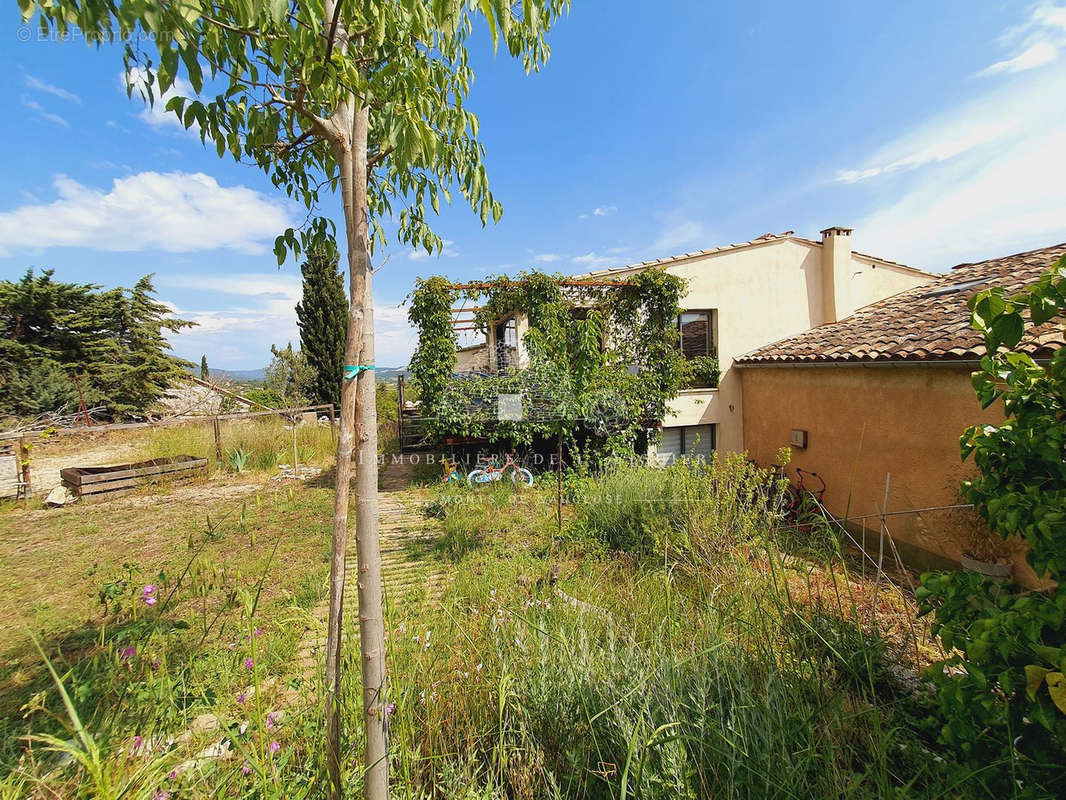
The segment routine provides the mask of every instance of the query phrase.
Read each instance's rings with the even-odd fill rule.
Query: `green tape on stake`
[[[348,380],[356,378],[360,372],[370,370],[375,370],[375,365],[347,365],[343,367],[343,379]]]

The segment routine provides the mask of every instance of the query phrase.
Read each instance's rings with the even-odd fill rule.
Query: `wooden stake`
[[[223,454],[221,442],[220,424],[217,416],[215,416],[213,420],[213,429],[216,455],[220,468],[223,463]]]
[[[561,536],[562,522],[562,513],[561,509],[562,503],[562,459],[563,437],[561,427],[558,434],[557,449],[557,529]]]
[[[31,493],[31,483],[30,462],[29,449],[24,436],[20,438],[19,453],[19,458],[21,469],[21,479],[24,485],[24,497],[29,497]]]

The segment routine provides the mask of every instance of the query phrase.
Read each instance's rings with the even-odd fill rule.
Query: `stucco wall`
[[[808,431],[808,446],[804,451],[792,446],[791,477],[796,466],[819,473],[826,480],[825,504],[837,516],[859,517],[880,514],[884,500],[886,475],[891,474],[888,512],[958,503],[958,488],[962,479],[973,472],[972,461],[961,462],[958,439],[967,425],[998,421],[1003,417],[993,409],[982,411],[974,395],[968,368],[930,367],[748,367],[737,369],[743,381],[745,447],[760,465],[774,464],[779,447],[788,446],[792,428]],[[895,539],[956,562],[975,523],[974,513],[966,510],[888,517],[888,529]],[[1016,577],[1030,583],[1036,580],[1020,553],[1015,553]],[[881,521],[875,516],[868,519],[869,541],[876,543]]]
[[[675,414],[664,419],[664,426],[718,423],[718,448],[738,451],[743,449],[743,401],[739,378],[731,367],[733,359],[757,348],[805,331],[825,321],[822,294],[822,247],[817,243],[792,238],[695,258],[670,265],[666,271],[688,280],[688,291],[681,305],[686,309],[717,309],[715,338],[722,374],[718,391],[684,393],[669,406]],[[851,295],[861,306],[928,281],[927,277],[913,271],[876,265],[867,258],[851,256]]]

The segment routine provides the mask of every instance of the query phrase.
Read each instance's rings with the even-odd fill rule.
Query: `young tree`
[[[348,303],[344,290],[342,275],[338,271],[338,258],[336,252],[317,249],[309,253],[301,267],[303,299],[296,307],[301,343],[301,351],[313,373],[308,392],[309,399],[316,403],[339,403],[341,393]]]
[[[314,382],[314,373],[302,352],[294,350],[289,342],[284,349],[271,345],[272,360],[266,369],[265,380],[267,388],[273,392],[284,407],[291,407],[305,405]]]
[[[386,798],[388,776],[382,593],[377,526],[377,478],[371,247],[385,240],[381,222],[396,215],[398,242],[440,251],[442,242],[426,222],[426,200],[435,212],[456,188],[485,223],[503,212],[489,190],[476,116],[464,107],[473,77],[465,45],[479,16],[484,19],[495,47],[501,38],[510,54],[521,58],[527,71],[538,68],[549,56],[545,33],[569,5],[569,0],[407,0],[396,2],[208,2],[204,0],[81,3],[76,0],[19,0],[25,20],[37,13],[44,29],[64,33],[75,24],[89,40],[126,40],[125,63],[147,79],[136,82],[149,101],[173,88],[181,72],[197,96],[172,98],[165,107],[224,154],[250,159],[311,210],[317,209],[320,189],[340,190],[348,264],[350,296],[338,441],[326,662],[330,785],[333,798],[341,795],[340,710],[340,641],[352,452],[356,442],[358,586],[366,757],[365,789],[367,798]],[[274,245],[279,258],[324,244],[333,224],[317,216],[302,231],[287,230]],[[202,96],[205,70],[211,78],[214,97]]]
[[[210,373],[206,356],[204,353],[201,358],[200,367],[200,376],[202,380],[206,381],[210,381]]]

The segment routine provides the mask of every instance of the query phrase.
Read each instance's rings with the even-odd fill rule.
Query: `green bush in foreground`
[[[920,595],[923,612],[934,614],[934,628],[947,648],[956,651],[933,670],[944,717],[941,738],[958,749],[976,769],[997,763],[1004,765],[1001,787],[1030,796],[1036,776],[1066,793],[1066,594],[1059,589],[1033,591],[1011,582],[1000,583],[965,572],[924,575]],[[1066,577],[1066,348],[1058,348],[1046,365],[1038,363],[1020,346],[1028,327],[1049,323],[1066,328],[1066,257],[1034,285],[1009,299],[1000,287],[979,292],[970,301],[974,328],[984,335],[987,352],[972,380],[983,408],[1003,399],[1005,423],[971,427],[961,439],[963,459],[972,455],[980,473],[962,489],[995,534],[1004,539],[1019,536],[1026,544],[1026,557],[1038,577],[1060,587]]]

